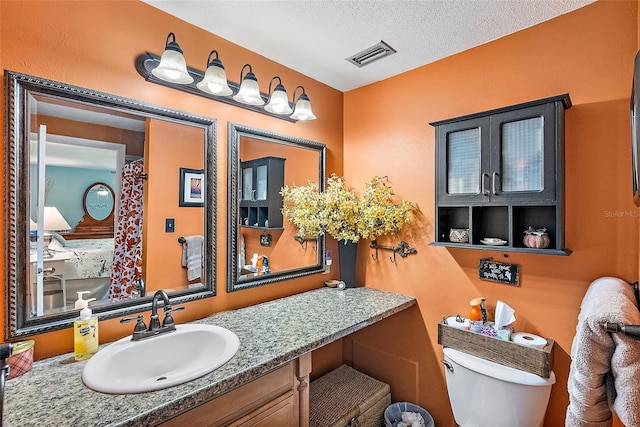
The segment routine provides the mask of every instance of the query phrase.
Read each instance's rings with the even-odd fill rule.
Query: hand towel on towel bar
[[[624,324],[640,324],[640,316],[632,287],[626,282],[620,279],[611,277],[603,277],[592,282],[583,299],[571,351],[571,362],[568,382],[569,400],[565,423],[566,427],[596,427],[612,425],[612,409],[626,426],[640,426],[640,341],[620,333],[609,333],[602,327],[603,321]]]
[[[191,236],[185,237],[185,242],[183,243],[182,260],[182,266],[187,268],[187,277],[189,281],[201,278],[202,258],[204,241],[203,236],[199,235]]]

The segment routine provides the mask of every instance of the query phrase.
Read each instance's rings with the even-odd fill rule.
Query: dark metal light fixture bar
[[[275,114],[270,112],[259,106],[255,106],[238,102],[231,97],[223,96],[217,96],[204,92],[195,85],[204,78],[204,72],[187,66],[188,73],[194,78],[194,82],[187,84],[174,84],[158,78],[153,75],[151,71],[159,65],[161,57],[147,52],[138,56],[135,61],[136,71],[147,81],[184,92],[245,109],[270,116],[279,119],[294,123],[298,121],[287,115]],[[240,85],[228,80],[228,84],[235,94],[238,92]],[[270,100],[268,95],[260,92],[261,97],[266,101]],[[289,104],[293,109],[293,104]]]

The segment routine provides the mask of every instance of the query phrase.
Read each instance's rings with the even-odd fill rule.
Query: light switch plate
[[[173,218],[166,218],[165,221],[165,232],[168,233],[173,233],[175,230],[175,219]]]

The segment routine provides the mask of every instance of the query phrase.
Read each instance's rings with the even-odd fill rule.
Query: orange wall
[[[428,361],[419,365],[420,377],[415,400],[433,414],[437,425],[453,425],[449,408],[436,397],[446,393],[443,368],[435,362],[443,357],[437,341],[437,324],[445,315],[468,313],[469,299],[486,296],[490,313],[499,299],[515,308],[516,328],[555,339],[555,370],[556,377],[546,418],[548,426],[562,425],[568,401],[567,384],[571,348],[581,301],[590,282],[599,277],[613,275],[633,282],[638,279],[638,210],[631,198],[631,169],[629,103],[634,56],[638,47],[638,4],[634,1],[600,1],[558,18],[401,75],[345,94],[344,170],[349,183],[363,183],[372,175],[388,175],[397,195],[418,204],[421,214],[402,237],[419,252],[393,264],[385,260],[373,262],[367,253],[359,255],[360,279],[370,287],[416,295],[422,315],[414,319],[427,327],[413,335],[413,345],[398,350],[393,328],[388,334],[389,353],[400,358]],[[480,259],[489,256],[504,260],[502,251],[481,251],[428,246],[434,238],[434,130],[430,122],[569,92],[574,105],[566,114],[566,246],[574,251],[569,257],[509,253],[507,261],[521,265],[521,285],[514,287],[478,280],[477,266]],[[347,341],[366,341],[366,337],[356,336]],[[350,343],[345,341],[345,355],[350,356]]]
[[[164,13],[139,1],[0,1],[0,68],[30,74],[217,119],[217,180],[218,199],[215,207],[219,226],[217,236],[217,297],[187,304],[187,309],[175,315],[177,322],[193,320],[210,314],[288,295],[322,286],[326,276],[314,276],[227,294],[226,289],[227,159],[227,121],[327,144],[327,169],[342,174],[342,112],[343,94],[316,81]],[[298,85],[304,85],[318,119],[311,122],[292,123],[146,82],[135,70],[134,58],[145,51],[161,55],[168,32],[174,32],[190,66],[203,70],[209,53],[213,48],[218,51],[231,80],[237,81],[242,67],[246,62],[251,64],[263,91],[269,80],[276,75],[281,77],[285,86],[291,91]],[[36,337],[35,357],[40,358],[73,350],[71,329]],[[121,324],[116,319],[101,322],[100,340],[107,342],[131,333],[130,326]],[[174,205],[177,195],[171,190],[168,202]],[[4,278],[4,259],[0,267]]]
[[[188,288],[187,271],[181,264],[183,246],[178,241],[179,236],[203,235],[204,226],[204,209],[200,207],[179,207],[180,168],[199,170],[204,169],[204,129],[161,120],[149,119],[147,127],[148,145],[146,149],[144,171],[150,177],[145,181],[144,198],[143,242],[144,270],[147,292],[151,296],[157,289],[182,290]],[[165,233],[165,218],[175,219],[173,233]]]

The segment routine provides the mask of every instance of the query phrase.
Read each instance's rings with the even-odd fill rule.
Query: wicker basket
[[[389,385],[364,374],[346,365],[342,366],[311,382],[310,389],[310,427],[343,427],[348,426],[371,427],[379,427],[384,425],[384,409],[391,404],[391,398]]]

